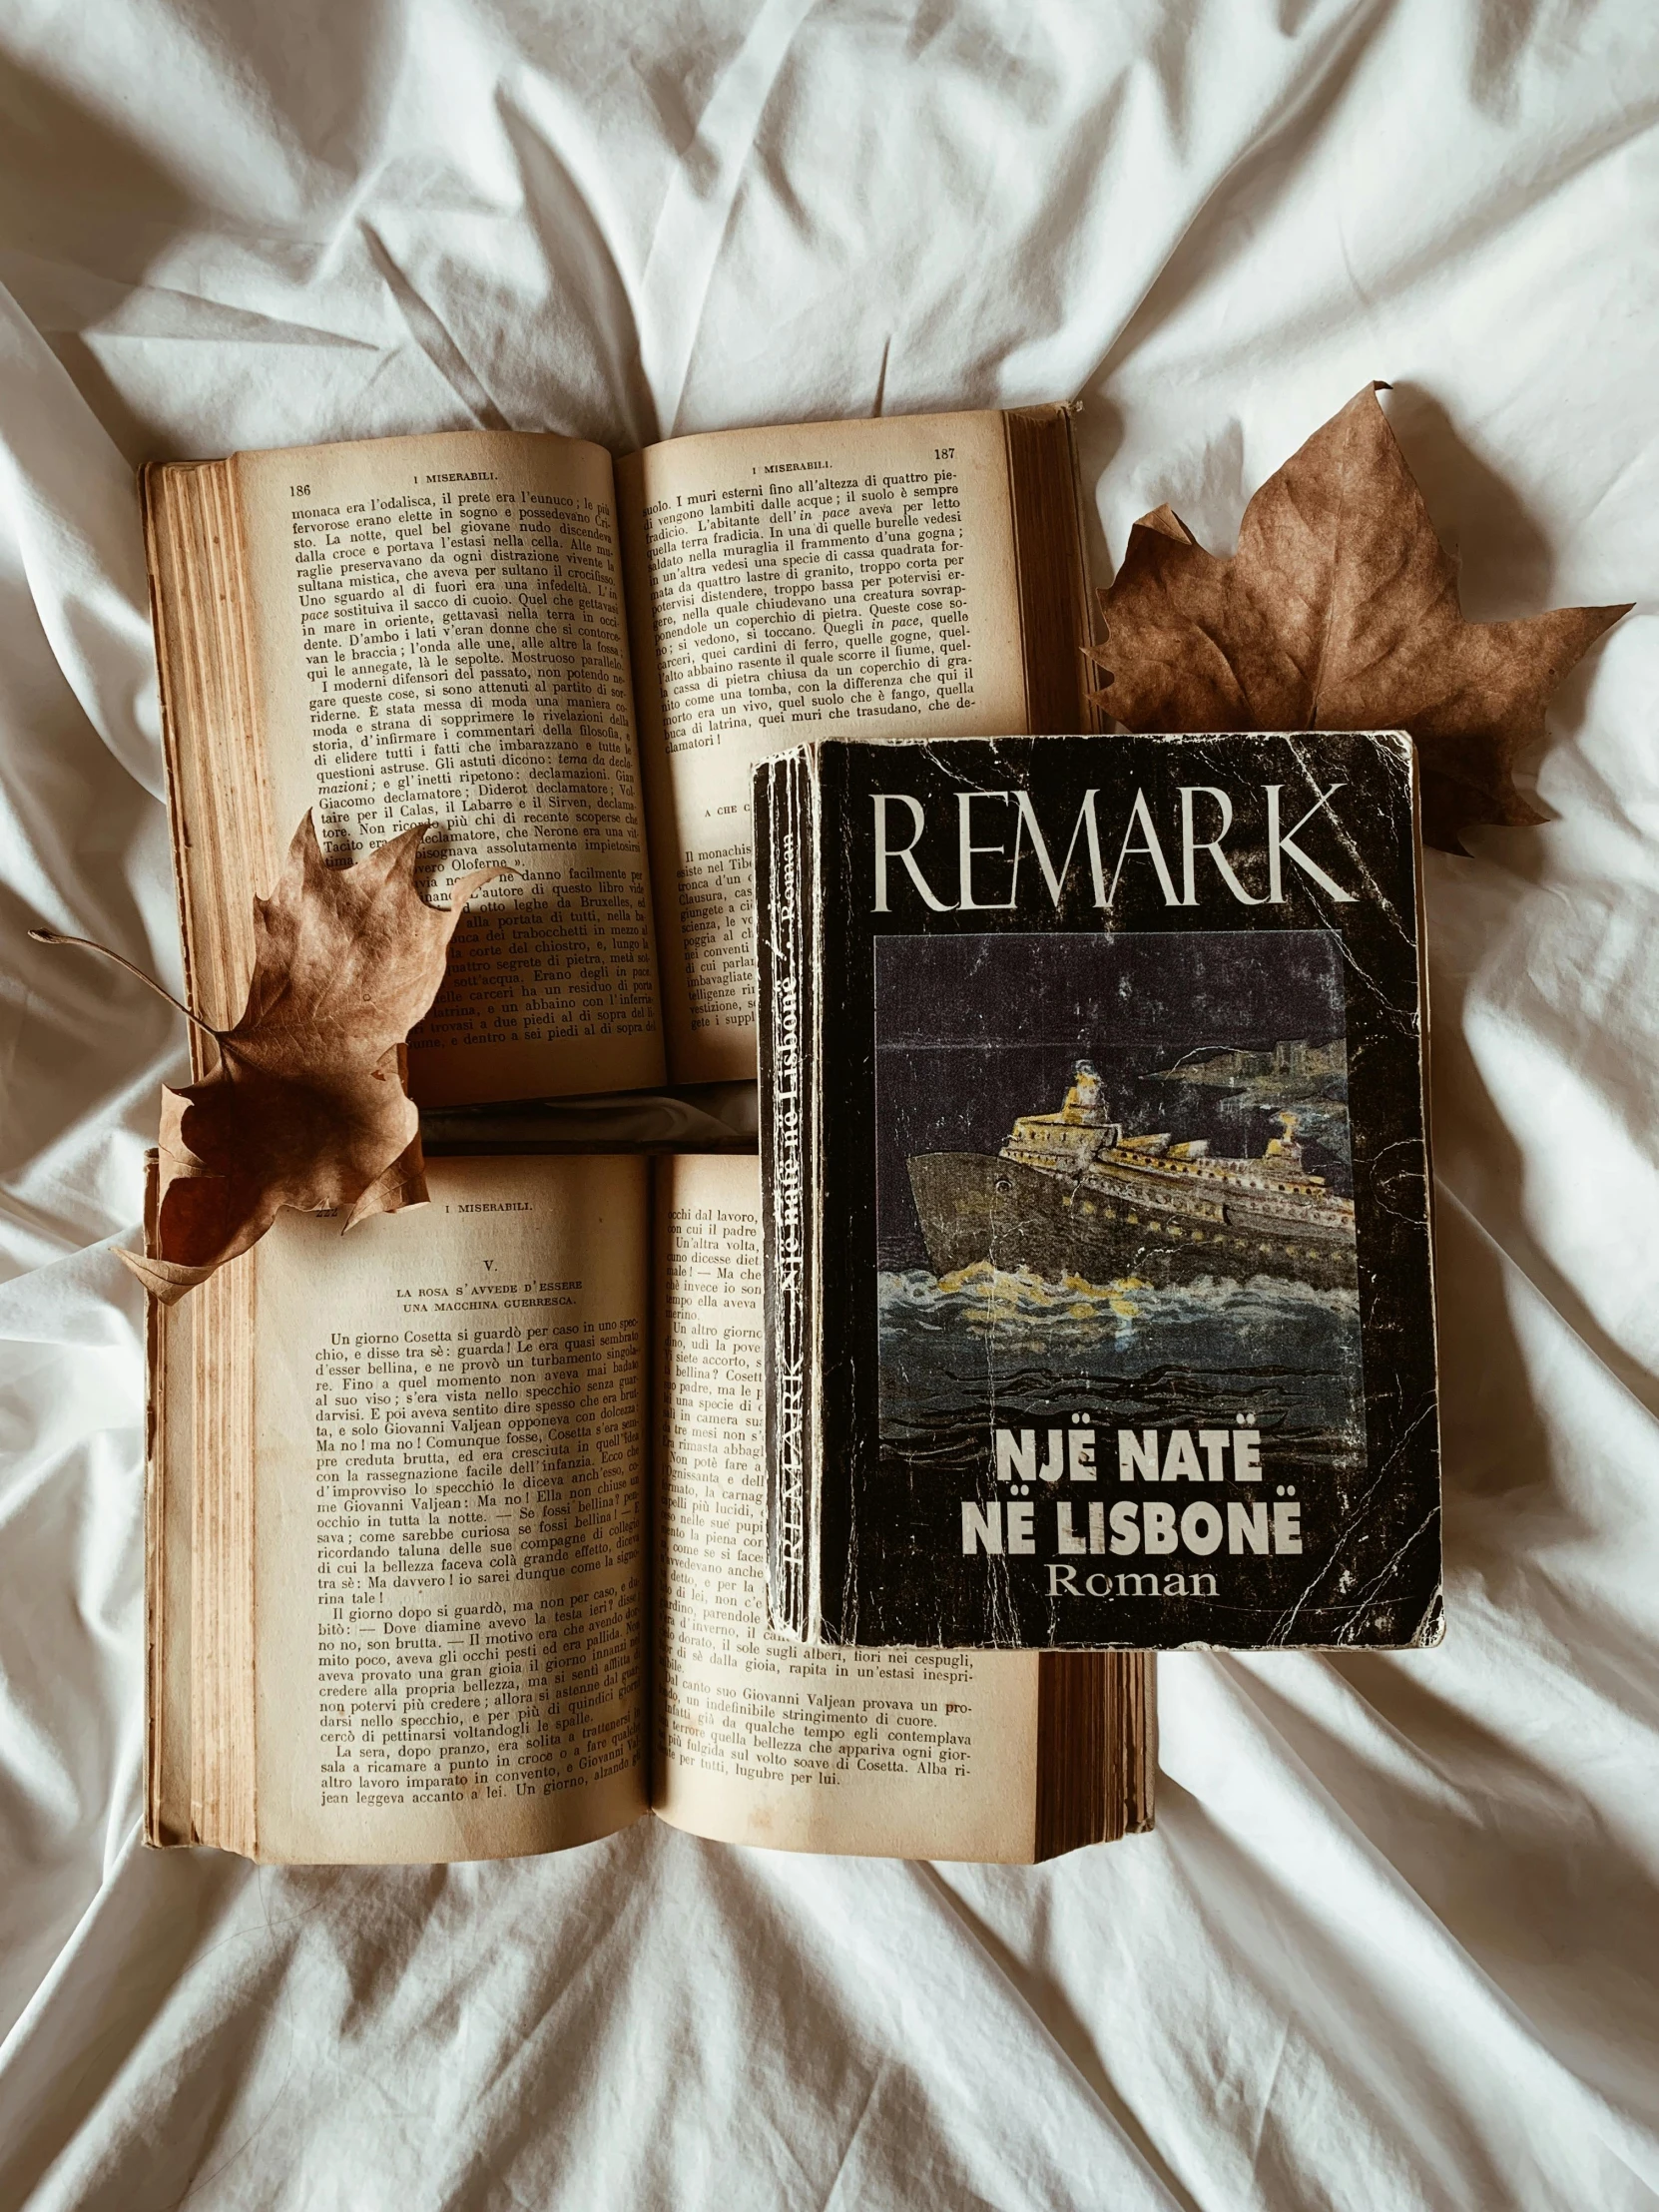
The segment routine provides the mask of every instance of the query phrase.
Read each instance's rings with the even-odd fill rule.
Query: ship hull
[[[907,1163],[920,1226],[932,1269],[939,1278],[984,1261],[1005,1272],[1027,1269],[1048,1282],[1072,1276],[1097,1284],[1132,1278],[1159,1288],[1210,1278],[1239,1280],[1268,1275],[1321,1288],[1357,1288],[1355,1245],[1350,1237],[1323,1237],[1301,1225],[1195,1224],[1190,1216],[1160,1205],[1153,1192],[1107,1207],[1070,1177],[1055,1176],[996,1155],[942,1152],[915,1156]]]

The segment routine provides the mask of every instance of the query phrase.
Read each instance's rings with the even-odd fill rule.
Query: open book
[[[143,484],[189,1000],[212,1023],[236,1019],[252,963],[251,889],[267,889],[297,822],[311,808],[328,857],[355,857],[416,821],[437,824],[425,888],[437,904],[460,871],[510,862],[519,874],[484,891],[456,933],[446,988],[410,1043],[412,1095],[435,1106],[755,1076],[750,771],[757,760],[802,735],[934,736],[1091,729],[1084,658],[1090,620],[1068,409],[1054,407],[710,433],[673,440],[617,463],[599,446],[551,434],[455,432],[151,466]]]
[[[706,1838],[817,1851],[1028,1862],[1151,1823],[1151,1661],[1142,1655],[807,1650],[766,1627],[759,1172],[753,1156],[540,1155],[430,1161],[431,1205],[366,1221],[342,1239],[336,1219],[285,1213],[265,1240],[177,1307],[152,1306],[148,1839],[157,1844],[211,1843],[265,1860],[313,1863],[443,1861],[559,1850],[616,1831],[648,1810]]]
[[[429,1860],[547,1850],[609,1832],[646,1808],[710,1836],[826,1849],[1030,1859],[1149,1820],[1149,1661],[805,1658],[766,1630],[757,1175],[752,1158],[537,1155],[532,1124],[464,1113],[470,1155],[430,1165],[431,1205],[357,1226],[285,1214],[262,1244],[152,1323],[150,1836],[295,1860]],[[1088,605],[1066,408],[711,433],[628,458],[552,434],[452,433],[151,467],[142,479],[189,996],[210,1022],[235,1018],[252,968],[251,903],[307,807],[331,858],[352,859],[412,822],[435,822],[428,896],[474,865],[514,864],[462,920],[442,995],[410,1043],[411,1090],[430,1109],[755,1076],[751,766],[802,731],[893,735],[1085,728]]]

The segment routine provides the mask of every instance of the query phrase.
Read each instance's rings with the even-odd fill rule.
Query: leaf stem
[[[32,940],[46,944],[76,946],[94,951],[113,962],[166,1000],[188,1020],[224,1047],[224,1034],[196,1016],[191,1009],[146,972],[118,953],[94,940],[66,934],[47,928],[30,928],[27,933]]]

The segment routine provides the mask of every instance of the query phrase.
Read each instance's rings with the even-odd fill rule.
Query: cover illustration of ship
[[[1161,1288],[1222,1274],[1274,1275],[1329,1289],[1358,1289],[1354,1207],[1306,1164],[1294,1109],[1278,1113],[1281,1131],[1257,1158],[1213,1154],[1208,1138],[1176,1140],[1167,1132],[1132,1135],[1110,1117],[1094,1062],[1083,1058],[1058,1112],[1020,1115],[996,1155],[954,1152],[919,1153],[906,1163],[921,1231],[934,1272],[943,1277],[983,1260],[1001,1271],[1025,1269],[1056,1281],[1074,1277],[1098,1281],[1126,1278]],[[1301,1042],[1279,1050],[1286,1067],[1306,1068],[1309,1048]]]

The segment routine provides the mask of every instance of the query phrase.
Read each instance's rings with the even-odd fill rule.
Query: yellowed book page
[[[338,1219],[284,1214],[256,1252],[256,1591],[259,1856],[296,1862],[428,1862],[551,1851],[614,1832],[644,1810],[646,1329],[649,1317],[649,1164],[637,1157],[429,1161],[430,1205],[368,1220],[341,1237]]]
[[[422,1103],[444,1104],[658,1084],[665,1073],[611,459],[594,444],[552,436],[469,431],[239,456],[234,464],[248,584],[255,680],[275,836],[282,847],[309,807],[330,856],[357,856],[416,821],[442,827],[427,894],[441,904],[457,873],[504,862],[519,874],[485,889],[455,937],[445,991],[411,1042],[411,1088]]]
[[[1029,729],[1005,434],[1001,413],[960,413],[697,435],[654,447],[620,464],[619,477],[671,1075],[678,1081],[741,1079],[756,1072],[750,775],[755,762],[815,734],[917,738],[1015,733]]]
[[[657,1226],[656,1644],[654,1809],[669,1822],[714,1840],[824,1853],[1026,1862],[1034,1856],[1037,1788],[1037,1655],[806,1649],[766,1625],[760,1180],[754,1157],[684,1155],[659,1163]]]

